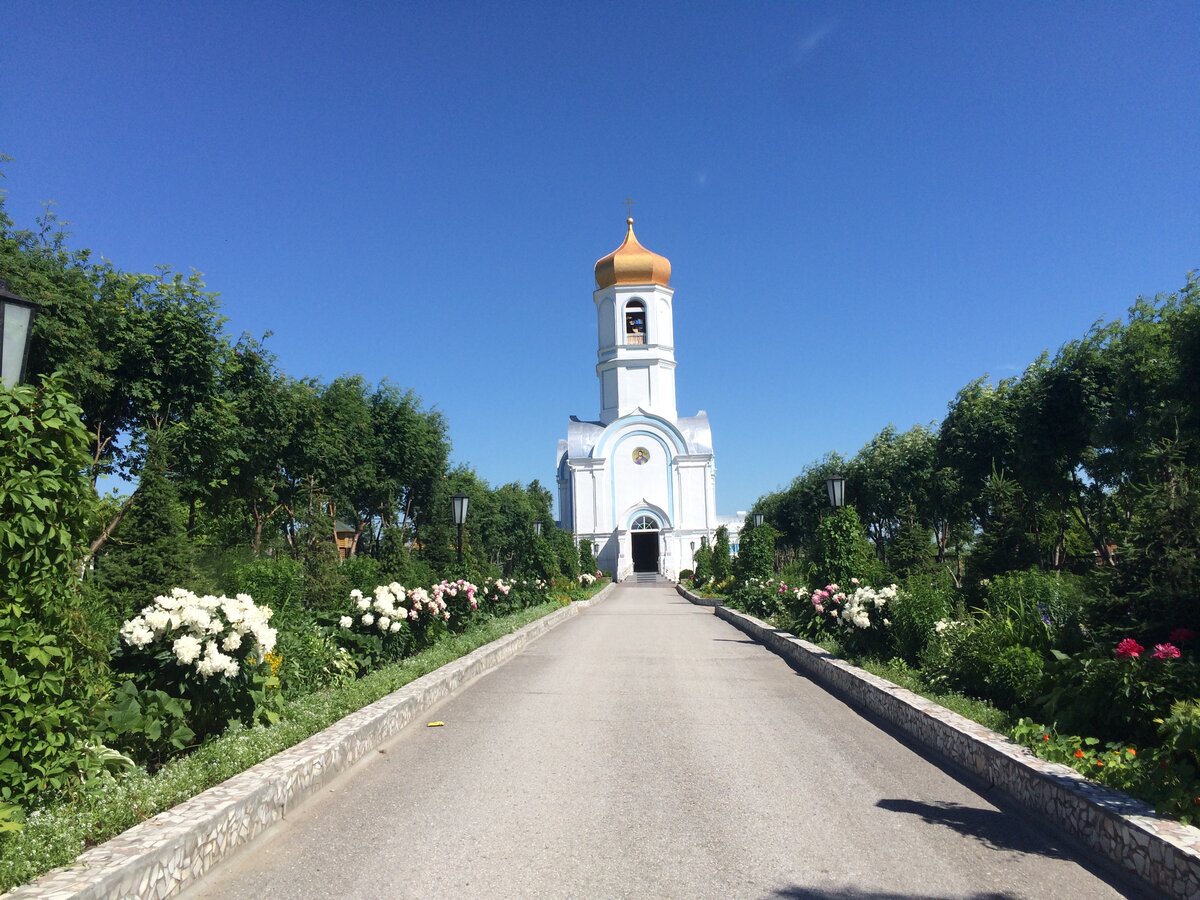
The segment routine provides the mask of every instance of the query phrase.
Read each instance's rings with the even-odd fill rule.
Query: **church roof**
[[[651,284],[668,285],[671,273],[671,265],[668,259],[645,248],[638,242],[633,229],[633,219],[627,220],[628,229],[624,240],[619,248],[596,262],[595,267],[595,276],[598,289],[620,284]]]

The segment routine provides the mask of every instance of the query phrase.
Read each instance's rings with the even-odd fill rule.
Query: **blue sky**
[[[0,133],[10,216],[27,226],[48,199],[73,226],[76,241],[133,270],[164,263],[201,270],[222,299],[230,333],[266,331],[285,371],[327,379],[352,371],[412,388],[449,418],[455,456],[492,482],[553,480],[555,444],[570,414],[598,415],[592,265],[622,241],[625,196],[632,195],[639,239],[673,261],[680,414],[706,408],[713,424],[721,512],[743,509],[831,449],[851,454],[883,426],[939,421],[956,390],[977,376],[1006,377],[1144,295],[1178,289],[1200,257],[1200,6],[1184,3],[779,3],[697,4],[79,3],[1,1]]]

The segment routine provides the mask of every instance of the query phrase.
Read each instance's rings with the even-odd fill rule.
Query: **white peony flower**
[[[391,622],[390,629],[389,629],[391,633],[398,633],[401,629],[401,622],[397,621]]]
[[[183,635],[175,640],[171,648],[180,664],[189,665],[196,660],[199,655],[201,648],[200,641],[191,635]]]
[[[344,615],[340,617],[339,622],[339,627],[346,629],[351,627],[353,623],[352,617]]]
[[[381,631],[386,631],[391,624],[391,619],[386,616],[381,616],[378,620],[378,626]]]
[[[361,611],[365,611],[369,609],[371,605],[371,601],[365,598],[360,598],[357,602],[357,608]]]
[[[370,626],[375,622],[375,617],[369,613],[365,613],[361,618],[361,623],[365,626]]]
[[[242,641],[242,635],[235,631],[225,637],[221,644],[222,649],[230,652],[235,651],[240,648]]]

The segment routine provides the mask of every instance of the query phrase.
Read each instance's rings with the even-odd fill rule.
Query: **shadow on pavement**
[[[775,891],[771,896],[801,900],[849,900],[854,897],[863,900],[1015,900],[1019,895],[1010,893],[984,892],[956,895],[904,893],[889,891],[872,891],[854,887],[831,889],[807,888],[800,886],[792,886]]]
[[[1075,855],[1060,848],[1043,833],[1034,833],[1022,826],[1013,815],[997,810],[977,808],[949,802],[927,802],[904,799],[882,799],[875,805],[881,809],[920,816],[926,823],[946,826],[965,836],[975,839],[991,849],[1004,850],[1059,859],[1072,858]]]

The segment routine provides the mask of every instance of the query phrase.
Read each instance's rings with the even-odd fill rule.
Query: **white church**
[[[676,407],[673,307],[674,290],[670,286],[671,262],[645,248],[636,240],[631,217],[622,246],[595,263],[598,352],[596,369],[601,399],[598,421],[570,417],[566,439],[558,442],[557,456],[560,526],[573,531],[577,541],[592,540],[599,567],[622,581],[635,573],[658,573],[674,580],[682,569],[693,568],[693,554],[704,542],[711,542],[718,526],[726,523],[735,546],[742,520],[716,516],[715,469],[710,425],[705,411],[681,419]]]

